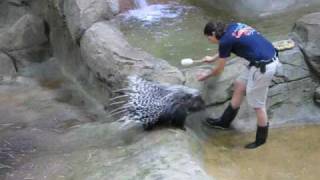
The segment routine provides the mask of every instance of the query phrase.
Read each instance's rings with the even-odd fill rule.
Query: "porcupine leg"
[[[154,124],[150,123],[143,123],[143,129],[147,131],[152,130],[154,128]]]
[[[173,126],[181,129],[185,131],[186,129],[184,125],[185,125],[185,121],[187,116],[187,109],[183,107],[178,107],[174,112],[172,116],[172,120],[171,122]]]

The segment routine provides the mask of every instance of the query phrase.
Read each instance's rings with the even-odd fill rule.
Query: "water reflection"
[[[182,15],[183,11],[188,8],[187,7],[172,5],[157,4],[153,5],[150,5],[142,8],[130,10],[127,13],[123,14],[124,18],[124,20],[128,23],[134,23],[131,21],[142,22],[143,27],[144,26],[149,25],[157,22],[164,19],[173,19],[178,17]]]

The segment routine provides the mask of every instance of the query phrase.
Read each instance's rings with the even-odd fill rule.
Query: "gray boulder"
[[[42,45],[48,41],[47,37],[46,37],[44,28],[44,24],[41,18],[38,17],[30,14],[25,14],[27,15],[22,16],[19,20],[10,27],[1,29],[0,34],[0,48],[1,50],[10,51],[19,50],[23,49],[37,46]]]
[[[33,62],[40,62],[45,60],[49,53],[48,39],[46,35],[45,30],[44,23],[42,19],[34,15],[30,14],[25,14],[23,16],[10,26],[6,26],[5,28],[0,29],[0,50],[4,52],[8,55],[15,61],[17,70],[28,65]]]
[[[14,64],[11,58],[5,54],[0,52],[0,75],[11,75],[15,73],[16,72],[15,69]]]
[[[1,168],[0,179],[12,180],[25,179],[66,179],[126,179],[139,180],[143,179],[194,180],[207,180],[211,179],[202,168],[200,160],[202,151],[198,138],[190,134],[192,131],[184,131],[172,129],[161,129],[150,132],[145,132],[140,127],[120,128],[122,124],[118,122],[108,123],[102,123],[107,118],[102,111],[89,111],[80,104],[73,101],[90,101],[77,86],[63,77],[57,79],[56,73],[61,75],[54,58],[49,61],[31,68],[33,76],[38,77],[40,73],[45,80],[38,82],[33,79],[20,76],[0,78],[0,112],[1,116],[0,121],[0,150],[7,150],[1,154]],[[72,96],[65,99],[61,102],[61,96]],[[54,68],[56,72],[52,72]]]
[[[31,1],[29,0],[2,0],[0,3],[0,28],[3,27],[10,25],[11,25],[24,15],[28,13],[28,11],[27,4]],[[25,3],[22,3],[23,2]]]
[[[211,6],[214,8],[216,8],[224,10],[229,10],[233,11],[239,15],[244,16],[251,16],[262,15],[260,16],[268,15],[276,13],[282,13],[291,9],[295,9],[300,7],[307,6],[314,4],[319,4],[319,1],[315,0],[284,0],[280,1],[268,0],[258,0],[260,1],[254,0],[200,0]]]
[[[130,46],[118,29],[106,22],[100,22],[95,24],[89,29],[86,32],[81,41],[81,53],[86,65],[95,73],[97,77],[103,79],[109,86],[109,88],[114,88],[119,87],[120,83],[127,75],[134,74],[139,75],[144,77],[162,82],[175,83],[180,83],[184,80],[182,74],[176,69],[163,60],[155,58],[149,54],[135,49]]]
[[[273,82],[272,86],[283,83],[294,81],[310,77],[310,72],[309,68],[304,60],[304,57],[302,53],[298,47],[295,47],[294,49],[287,51],[286,51],[279,53],[279,58],[282,64],[282,67],[278,69],[278,71],[274,79],[273,78]]]
[[[93,24],[98,21],[107,20],[111,19],[113,16],[119,12],[118,1],[112,0],[104,1],[106,0],[85,0],[87,1],[79,0],[65,0],[63,6],[63,12],[66,18],[66,21],[72,37],[75,41],[79,41],[85,30],[89,28]]]
[[[288,123],[292,124],[297,123],[301,123],[314,122],[319,123],[320,112],[318,107],[316,107],[313,101],[314,91],[318,84],[311,77],[310,71],[304,60],[302,52],[297,48],[286,51],[280,53],[280,60],[282,63],[282,72],[277,73],[270,88],[268,96],[267,105],[268,114],[271,121],[271,126],[274,127],[283,126]],[[232,60],[219,77],[213,77],[203,83],[194,83],[191,78],[196,76],[194,70],[186,73],[188,85],[200,87],[202,91],[208,106],[207,111],[207,116],[215,117],[219,117],[230,102],[232,91],[232,83],[237,77],[244,67],[245,63],[239,62],[240,59],[237,58]],[[239,131],[248,131],[256,129],[256,117],[252,108],[250,108],[245,100],[242,104],[238,115],[232,125]]]
[[[186,85],[192,87],[196,88],[201,90],[207,105],[213,105],[222,104],[227,101],[231,99],[233,82],[236,77],[240,75],[241,71],[246,68],[247,62],[240,58],[236,58],[231,60],[227,63],[227,67],[225,68],[223,73],[219,76],[215,77],[211,77],[210,79],[203,82],[198,82],[196,79],[197,74],[202,72],[207,71],[212,68],[212,65],[207,65],[200,67],[194,68],[187,70],[185,74],[186,78]]]
[[[314,95],[314,101],[316,105],[320,106],[320,87],[318,87],[315,92]]]
[[[304,16],[297,21],[294,26],[292,35],[302,49],[306,57],[307,62],[308,62],[316,73],[320,76],[320,13],[318,12],[319,13],[314,13]]]
[[[71,5],[77,6],[76,1],[72,1],[68,2],[59,0],[49,0],[47,5],[42,5],[49,8],[42,8],[44,12],[37,12],[42,14],[49,27],[50,46],[53,56],[60,60],[59,64],[63,67],[63,72],[77,81],[82,88],[103,103],[108,102],[109,96],[113,96],[112,91],[121,87],[124,81],[126,75],[137,72],[138,74],[143,75],[151,79],[176,83],[180,83],[184,80],[182,74],[176,69],[163,60],[157,59],[149,54],[133,48],[126,40],[116,26],[100,17],[99,22],[93,21],[86,21],[88,26],[83,28],[83,35],[75,40],[75,32],[80,32],[78,26],[74,26],[76,31],[72,31],[67,21],[81,25],[82,21],[89,20],[79,15],[80,11],[75,14],[70,13],[67,17],[65,12],[66,3],[71,3]],[[78,18],[79,22],[74,22],[70,20],[73,18]],[[34,11],[40,10],[37,7]],[[89,2],[81,2],[85,4]],[[111,3],[114,1],[107,1]],[[92,5],[96,5],[94,2]]]

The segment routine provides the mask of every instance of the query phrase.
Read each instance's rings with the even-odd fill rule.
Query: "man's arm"
[[[216,76],[222,73],[224,69],[226,63],[226,59],[224,58],[219,58],[221,57],[217,58],[216,62],[217,66],[213,69],[212,70],[212,75],[215,76]]]
[[[216,62],[217,64],[217,66],[210,71],[210,73],[201,74],[196,78],[200,81],[206,80],[208,78],[212,76],[216,76],[220,74],[221,74],[224,69],[226,63],[226,59],[224,58],[217,58]]]

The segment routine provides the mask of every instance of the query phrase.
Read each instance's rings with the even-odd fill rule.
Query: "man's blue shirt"
[[[239,23],[230,23],[227,28],[226,31],[219,41],[219,56],[222,58],[226,58],[230,56],[231,52],[250,61],[255,61],[268,60],[273,58],[275,54],[275,50],[272,44],[261,35],[261,34],[251,27],[245,24]]]

